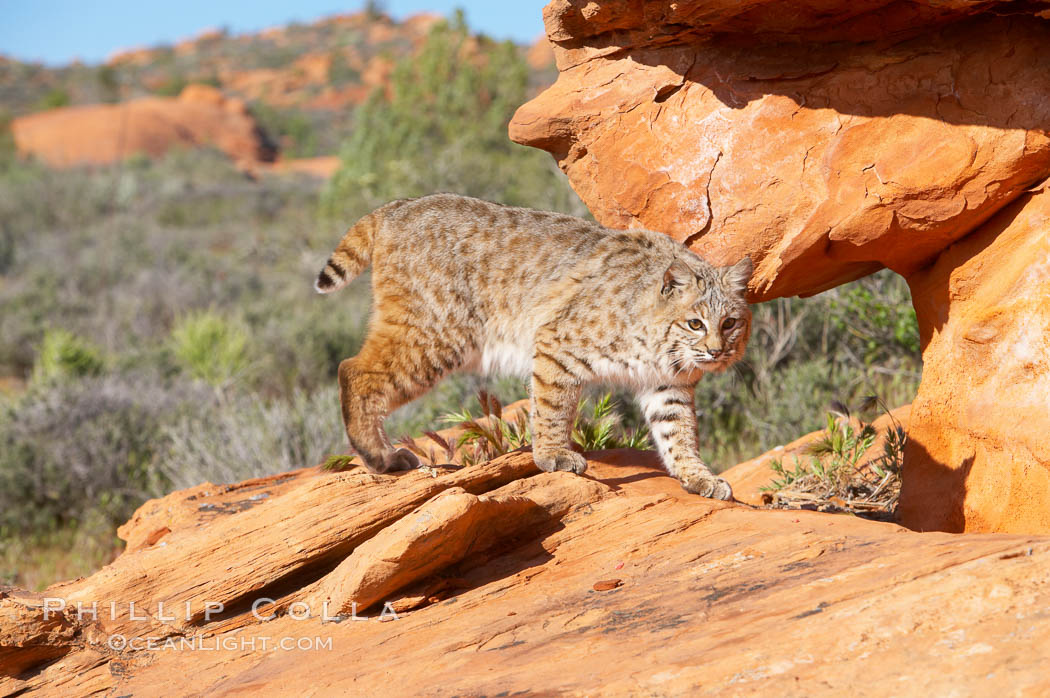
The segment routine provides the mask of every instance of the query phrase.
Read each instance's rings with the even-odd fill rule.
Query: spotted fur
[[[368,265],[372,265],[373,309],[367,337],[358,355],[341,363],[338,371],[343,418],[351,446],[374,472],[413,468],[419,461],[408,450],[392,448],[381,423],[393,409],[423,394],[446,375],[458,370],[515,373],[530,378],[535,463],[543,470],[585,471],[586,460],[570,448],[570,433],[582,387],[595,382],[629,385],[638,395],[663,463],[688,491],[722,500],[732,497],[729,485],[711,473],[700,457],[693,398],[695,385],[704,372],[722,370],[742,356],[750,331],[751,315],[744,295],[753,267],[747,258],[730,267],[714,267],[666,235],[643,230],[614,230],[567,215],[510,207],[447,193],[389,203],[363,218],[347,232],[320,273],[314,287],[323,294],[342,288]]]

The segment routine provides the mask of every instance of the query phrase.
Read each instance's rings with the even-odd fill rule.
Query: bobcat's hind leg
[[[417,468],[420,463],[418,456],[406,449],[394,449],[383,427],[383,421],[392,411],[425,392],[457,365],[452,352],[439,352],[434,347],[411,341],[410,337],[395,335],[378,327],[367,339],[360,353],[355,357],[341,362],[338,373],[343,421],[351,447],[363,460],[370,471],[380,473]]]
[[[358,356],[340,363],[338,373],[343,421],[351,448],[361,457],[369,470],[378,473],[415,468],[419,463],[414,454],[403,449],[393,449],[381,424],[391,410],[390,404],[393,390],[393,377],[384,371],[362,367]]]

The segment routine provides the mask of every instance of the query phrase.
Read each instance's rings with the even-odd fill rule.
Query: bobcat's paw
[[[560,471],[567,471],[582,475],[587,469],[586,459],[580,454],[568,449],[555,449],[553,450],[533,453],[534,461],[540,469],[547,472]]]
[[[732,488],[727,481],[712,474],[705,469],[681,473],[680,480],[683,488],[688,492],[712,499],[727,501],[733,498]]]
[[[420,464],[418,457],[410,451],[404,448],[395,450],[384,455],[381,469],[377,469],[377,472],[384,473],[396,471],[409,470],[418,468]]]

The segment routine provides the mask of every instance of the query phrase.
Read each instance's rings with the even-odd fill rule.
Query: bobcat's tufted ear
[[[753,264],[749,256],[746,256],[735,264],[721,268],[721,276],[724,282],[732,289],[741,292],[746,291],[748,283],[753,273]]]
[[[675,259],[664,273],[661,293],[665,296],[670,296],[678,289],[685,287],[689,283],[695,283],[696,277],[693,271],[680,259]]]

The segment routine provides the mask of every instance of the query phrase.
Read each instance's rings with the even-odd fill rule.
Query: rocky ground
[[[146,503],[121,530],[129,550],[94,575],[32,594],[8,588],[0,601],[0,693],[34,691],[42,695],[303,694],[493,695],[520,692],[550,695],[842,695],[981,695],[1007,687],[1011,695],[1038,695],[1050,689],[1042,648],[1050,641],[1049,538],[1044,536],[924,534],[847,515],[765,510],[688,495],[644,451],[591,452],[587,477],[538,473],[528,453],[512,453],[482,465],[388,475],[308,469],[231,486],[203,485]],[[76,603],[98,602],[99,618],[77,617]]]

